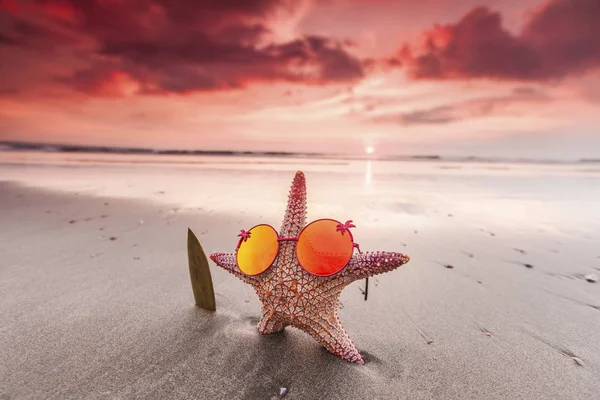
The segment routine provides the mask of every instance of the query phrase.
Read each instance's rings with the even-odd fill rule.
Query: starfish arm
[[[298,237],[298,236],[306,223],[306,186],[304,172],[298,171],[295,176],[292,183],[289,195],[288,203],[281,228],[280,233],[281,237]]]
[[[273,312],[273,310],[263,306],[261,318],[257,327],[260,334],[265,335],[279,332],[283,330],[287,325],[281,316]]]
[[[222,268],[234,275],[243,281],[249,283],[252,281],[252,277],[246,275],[241,272],[237,265],[236,258],[235,254],[231,253],[212,253],[210,256],[211,260],[217,265]]]
[[[364,364],[364,360],[345,330],[342,326],[338,316],[316,319],[302,318],[294,326],[302,330],[310,335],[322,345],[330,352],[340,357],[341,359],[360,364]]]
[[[391,271],[407,263],[410,259],[408,256],[401,253],[389,252],[365,252],[367,253],[357,254],[352,257],[348,265],[340,274],[342,276],[346,276],[350,277],[354,280],[362,279],[379,274]]]

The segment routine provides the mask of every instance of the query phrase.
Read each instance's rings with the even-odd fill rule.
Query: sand
[[[209,161],[195,166],[109,164],[104,162],[9,159],[0,166],[0,398],[208,398],[279,398],[280,388],[287,388],[286,398],[528,399],[539,398],[568,399],[600,398],[600,284],[585,281],[585,274],[600,274],[600,192],[600,173],[571,166],[484,166],[400,163],[392,165],[351,163],[336,165],[303,162],[266,164]],[[364,366],[349,364],[328,353],[303,332],[288,327],[282,334],[259,336],[256,330],[260,304],[250,287],[211,264],[217,307],[216,313],[195,308],[187,268],[186,237],[188,226],[195,231],[207,252],[234,250],[238,230],[264,221],[279,226],[289,185],[296,169],[306,171],[310,220],[326,215],[355,220],[355,238],[364,250],[400,251],[410,255],[412,261],[398,270],[371,280],[368,302],[360,293],[365,281],[352,284],[343,291],[341,316],[344,326],[367,361]]]

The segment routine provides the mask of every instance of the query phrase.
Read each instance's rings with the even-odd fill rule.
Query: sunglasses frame
[[[241,237],[236,248],[236,263],[238,268],[244,275],[251,276],[257,276],[264,273],[271,268],[278,258],[281,248],[281,242],[292,242],[290,241],[298,242],[300,239],[306,228],[315,223],[321,221],[332,221],[338,223],[338,227],[340,225],[345,227],[345,229],[340,231],[342,235],[348,233],[352,242],[352,254],[354,253],[354,247],[361,253],[359,245],[354,242],[354,238],[349,228],[356,226],[350,224],[353,222],[349,219],[345,224],[337,220],[330,218],[321,218],[313,221],[306,225],[300,232],[296,238],[292,238],[280,237],[279,233],[271,224],[258,224],[254,226],[247,231],[241,231],[244,232],[249,232],[253,229],[260,226],[268,226],[276,233],[277,239],[277,249],[276,256],[268,267],[262,271],[256,274],[248,274],[242,271],[239,266],[238,257],[238,251],[241,245],[245,241],[245,237]],[[305,268],[300,261],[297,251],[298,247],[296,245],[295,254],[298,263],[304,271],[314,276],[323,277],[329,277],[341,272],[347,267],[352,257],[352,255],[346,264],[337,272],[327,275],[320,275],[312,273]],[[339,228],[336,232],[340,232]],[[241,234],[237,236],[243,236]]]

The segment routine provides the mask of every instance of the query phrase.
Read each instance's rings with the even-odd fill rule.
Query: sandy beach
[[[600,282],[587,282],[585,275],[600,275],[600,170],[577,164],[529,164],[308,160],[267,158],[121,156],[0,152],[0,399],[72,398],[245,399],[279,398],[282,387],[292,399],[443,399],[592,399],[600,397]],[[280,226],[292,177],[301,169],[307,178],[308,221],[324,217],[355,221],[354,237],[363,250],[397,251],[410,255],[411,261],[398,270],[371,279],[368,302],[361,293],[365,281],[355,282],[342,292],[340,315],[345,327],[365,359],[365,366],[351,364],[329,354],[305,333],[288,327],[282,334],[260,336],[256,330],[261,305],[251,287],[210,263],[218,310],[212,313],[195,307],[189,279],[186,249],[187,228],[193,229],[207,252],[233,252],[239,230],[262,222]]]

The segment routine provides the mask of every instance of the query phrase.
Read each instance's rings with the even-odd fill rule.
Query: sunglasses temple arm
[[[364,294],[365,296],[364,300],[367,301],[368,295],[368,289],[369,279],[370,278],[366,277],[365,282],[365,287]],[[362,254],[362,251],[361,251],[358,243],[353,243],[353,247],[354,247],[358,250],[359,254]]]

